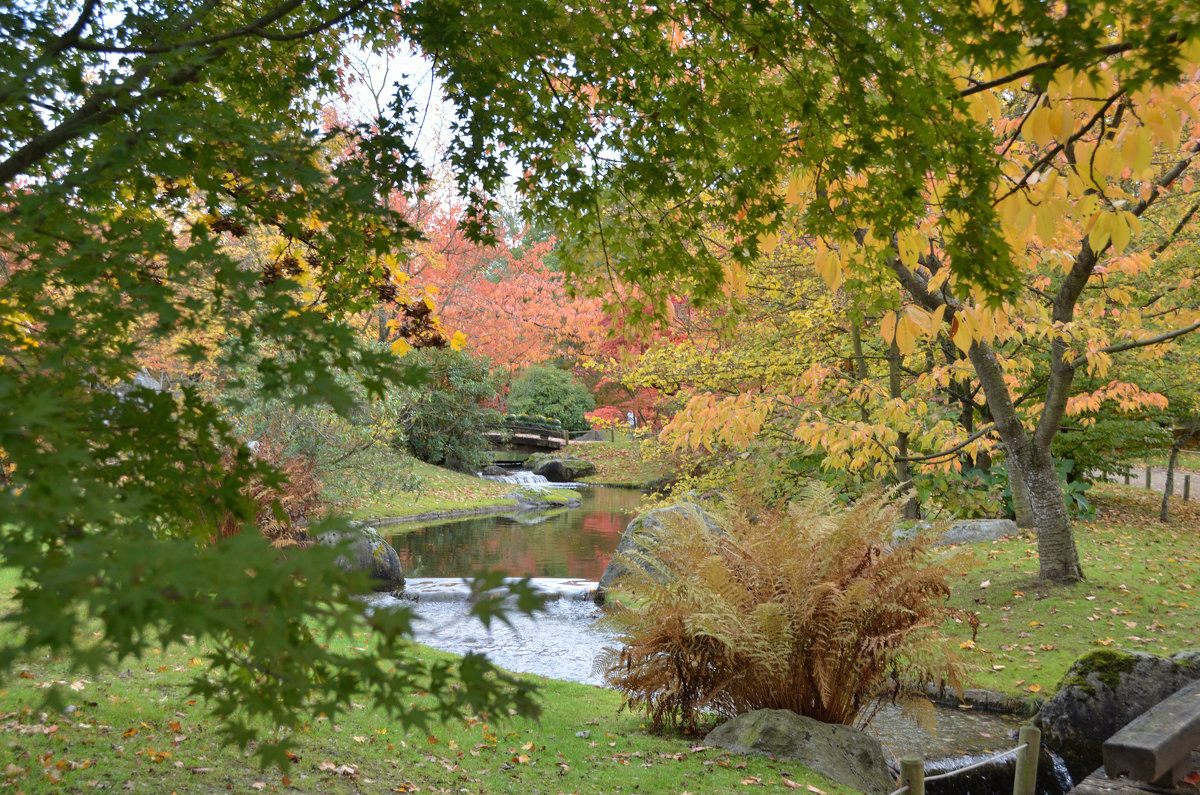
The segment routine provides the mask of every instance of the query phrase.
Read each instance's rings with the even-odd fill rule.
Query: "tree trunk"
[[[1032,529],[1036,527],[1029,487],[1025,479],[1024,470],[1015,456],[1008,455],[1005,460],[1016,523],[1019,528],[1026,529]]]
[[[869,377],[869,372],[863,349],[861,329],[861,320],[850,317],[851,336],[855,373],[858,378],[865,383]],[[860,416],[863,422],[869,422],[870,416],[865,404],[860,404]]]
[[[1052,457],[1048,450],[1030,450],[1028,465],[1025,469],[1025,479],[1036,522],[1039,563],[1039,579],[1055,583],[1071,583],[1084,579],[1070,525],[1069,517]]]
[[[1037,536],[1041,579],[1058,584],[1065,584],[1082,580],[1083,576],[1061,488],[1053,462],[1048,440],[1039,446],[1027,432],[1021,422],[1004,379],[1003,371],[993,351],[984,344],[975,342],[968,353],[980,381],[990,411],[1007,453],[1009,465],[1015,504],[1023,482],[1027,490]],[[1015,465],[1017,477],[1011,477]]]
[[[913,488],[910,465],[907,460],[908,452],[908,433],[899,433],[897,443],[896,478],[902,490],[909,491]],[[900,399],[902,391],[900,373],[901,356],[897,345],[894,340],[888,353],[889,375],[889,397]],[[905,502],[902,511],[902,518],[907,519],[920,519],[920,509],[918,501],[913,497]]]
[[[1174,490],[1174,472],[1180,450],[1200,431],[1200,418],[1193,418],[1189,425],[1186,433],[1173,441],[1167,467],[1166,478],[1160,509],[1160,521],[1169,522],[1169,500]]]

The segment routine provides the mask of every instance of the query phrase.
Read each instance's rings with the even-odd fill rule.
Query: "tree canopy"
[[[580,9],[547,1],[523,10],[545,37],[535,43],[506,33],[503,7],[430,1],[409,6],[402,22],[439,64],[463,121],[455,158],[483,185],[503,179],[501,152],[521,162],[520,189],[564,231],[561,258],[626,315],[669,321],[677,295],[703,305],[743,291],[747,269],[772,252],[781,231],[797,230],[813,249],[813,264],[831,289],[845,291],[855,318],[884,315],[880,330],[897,357],[910,354],[918,338],[942,338],[961,350],[995,424],[993,430],[1007,452],[1014,497],[1038,527],[1042,577],[1063,582],[1082,577],[1050,449],[1068,407],[1106,396],[1073,394],[1076,370],[1106,367],[1109,354],[1177,337],[1200,327],[1181,305],[1157,331],[1136,321],[1121,341],[1077,315],[1082,295],[1111,271],[1165,266],[1139,237],[1136,261],[1127,250],[1146,212],[1191,189],[1185,178],[1196,150],[1191,86],[1200,56],[1200,10],[1168,2],[1040,4],[986,0],[966,3],[667,4]],[[996,328],[1006,339],[1017,317],[1016,335],[1050,340],[1038,400],[1014,393],[1013,370],[997,355]],[[899,465],[909,458],[900,432],[882,448]],[[1116,384],[1106,393],[1122,401],[1138,393]],[[1194,215],[1183,205],[1173,216],[1184,227]],[[612,290],[615,281],[637,285],[634,290]],[[1016,410],[1032,402],[1033,417]]]
[[[333,713],[366,696],[393,714],[419,723],[429,717],[406,710],[406,692],[417,686],[440,695],[443,717],[476,710],[532,712],[529,686],[490,676],[480,657],[423,668],[402,652],[413,617],[404,611],[367,615],[356,595],[366,584],[343,574],[317,549],[280,556],[253,531],[221,540],[219,528],[239,522],[252,529],[255,509],[244,493],[253,480],[279,478],[252,456],[199,387],[184,377],[178,390],[123,389],[149,352],[173,357],[183,375],[207,363],[257,362],[256,381],[263,395],[350,411],[355,394],[339,372],[353,371],[370,396],[413,379],[390,350],[364,343],[345,321],[405,289],[395,276],[397,251],[418,233],[379,196],[419,190],[424,172],[409,144],[407,97],[401,89],[389,117],[335,134],[354,143],[355,157],[341,156],[319,124],[322,101],[339,89],[340,56],[350,44],[373,50],[394,38],[392,4],[277,1],[214,4],[80,1],[9,4],[0,13],[0,343],[0,559],[23,575],[0,662],[5,668],[22,652],[48,648],[91,668],[193,635],[208,645],[207,668],[193,684],[226,719],[231,738],[244,743],[263,727],[292,726],[314,712]],[[329,633],[361,629],[367,621],[375,634],[369,653],[340,653],[319,642]],[[274,238],[268,257],[237,257],[234,242],[261,232]]]

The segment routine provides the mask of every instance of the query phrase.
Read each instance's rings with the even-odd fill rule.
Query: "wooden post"
[[[1131,480],[1130,474],[1127,471],[1124,475],[1124,483],[1125,485],[1129,485]]]
[[[1013,795],[1035,795],[1036,791],[1037,768],[1040,751],[1040,730],[1030,724],[1020,728],[1019,733],[1018,743],[1026,746],[1017,753],[1014,782]]]
[[[1188,501],[1190,496],[1190,475],[1184,475],[1183,496],[1183,501]]]
[[[900,787],[909,787],[909,795],[925,795],[924,776],[924,762],[922,758],[916,757],[907,757],[900,760]]]
[[[1146,477],[1145,481],[1146,489],[1152,489],[1152,471],[1151,467],[1147,466],[1146,473]]]

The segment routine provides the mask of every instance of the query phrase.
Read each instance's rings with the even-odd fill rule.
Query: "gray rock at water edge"
[[[490,464],[482,468],[480,475],[482,476],[503,477],[511,474],[511,472],[503,467],[494,464]]]
[[[896,785],[888,766],[883,748],[878,739],[847,726],[823,723],[787,710],[762,709],[742,714],[714,729],[705,739],[705,744],[723,748],[739,754],[756,754],[797,761],[844,785],[869,793],[890,793]]]
[[[1200,649],[1182,652],[1170,658],[1158,657],[1139,651],[1100,649],[1081,656],[1069,669],[1058,692],[1044,704],[1034,720],[1043,733],[1043,741],[1062,757],[1072,776],[1077,781],[1102,765],[1102,744],[1132,720],[1185,685],[1200,678]]]
[[[534,454],[529,457],[524,464],[524,468],[544,477],[550,482],[561,483],[575,482],[582,478],[595,473],[595,467],[592,463],[573,456],[545,454]]]
[[[635,518],[624,531],[612,559],[606,567],[599,581],[597,592],[597,601],[602,603],[604,591],[613,585],[618,578],[629,571],[619,558],[620,554],[634,551],[644,547],[653,548],[654,539],[666,523],[681,522],[693,532],[720,534],[724,532],[716,520],[697,504],[687,502],[650,511]]]
[[[535,486],[522,487],[507,494],[506,498],[514,500],[517,504],[520,511],[541,510],[560,508],[571,508],[580,506],[582,502],[581,498],[569,492],[564,494],[561,490]]]
[[[398,592],[403,590],[405,583],[402,564],[396,551],[375,529],[367,526],[360,526],[344,531],[332,531],[321,534],[317,541],[326,546],[338,546],[344,544],[343,551],[334,562],[347,572],[366,572],[376,583],[373,590]]]

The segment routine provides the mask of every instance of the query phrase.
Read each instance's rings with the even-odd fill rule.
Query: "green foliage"
[[[1086,519],[1094,517],[1095,507],[1086,495],[1092,485],[1091,481],[1084,477],[1073,477],[1075,470],[1075,462],[1070,459],[1056,462],[1056,472],[1059,479],[1067,509],[1072,516]]]
[[[599,661],[610,684],[625,693],[627,705],[645,710],[657,726],[677,722],[694,728],[702,710],[726,717],[761,708],[784,708],[822,721],[851,724],[888,679],[945,680],[958,688],[962,665],[950,655],[934,628],[954,612],[943,605],[949,593],[947,565],[932,561],[923,536],[893,548],[892,532],[901,514],[893,495],[876,492],[843,509],[828,488],[816,486],[800,501],[781,511],[743,504],[730,510],[723,533],[691,533],[671,523],[624,558],[631,573],[618,582],[617,610],[603,622],[620,633],[621,649],[612,649]]]
[[[482,432],[497,424],[498,412],[484,404],[495,398],[498,386],[487,361],[464,352],[445,349],[418,349],[407,354],[403,362],[428,373],[427,379],[421,386],[404,390],[399,396],[398,430],[397,443],[403,444],[412,455],[423,461],[463,472],[477,472],[487,461],[488,444]]]
[[[1007,491],[1007,475],[1001,470],[986,471],[971,467],[965,467],[959,473],[930,470],[916,473],[913,477],[913,486],[924,517],[935,519],[944,518],[987,518],[1011,515],[1010,497],[1006,497]]]
[[[110,3],[29,3],[0,10],[0,293],[0,558],[22,573],[9,633],[0,642],[0,669],[7,670],[18,655],[47,650],[90,670],[192,635],[213,645],[192,687],[223,717],[229,737],[245,745],[257,719],[292,728],[320,710],[331,716],[366,698],[410,724],[457,713],[462,709],[533,711],[530,688],[492,674],[479,656],[433,666],[405,658],[410,619],[404,612],[368,615],[355,595],[365,586],[335,568],[330,550],[291,550],[285,559],[254,531],[218,538],[230,523],[252,529],[258,510],[247,491],[279,475],[247,451],[217,405],[189,381],[176,393],[139,388],[122,395],[113,389],[152,357],[196,373],[253,360],[261,399],[287,401],[297,410],[320,405],[349,418],[360,401],[338,374],[353,371],[372,399],[413,380],[389,352],[367,346],[344,320],[373,308],[392,274],[385,259],[418,235],[402,216],[377,200],[380,195],[418,190],[424,173],[405,135],[409,101],[402,87],[386,119],[339,133],[360,156],[330,158],[319,133],[319,100],[339,88],[338,57],[353,33],[357,46],[375,50],[391,37],[395,13],[389,4],[292,3],[144,4],[120,0]],[[259,266],[234,256],[230,243],[259,227],[272,230],[284,252]],[[351,629],[371,632],[370,654],[344,654],[321,645],[325,633]],[[408,692],[417,680],[439,700],[428,716],[408,708]],[[264,743],[256,748],[263,759],[283,760],[279,747]],[[264,348],[287,356],[256,357]]]
[[[594,399],[590,392],[568,372],[553,367],[535,366],[524,371],[512,384],[508,399],[508,408],[515,413],[544,415],[556,419],[569,431],[586,431],[590,426],[584,414],[594,408]]]
[[[1161,423],[1148,418],[1129,418],[1107,414],[1097,414],[1084,418],[1091,421],[1087,424],[1074,425],[1057,434],[1052,445],[1052,452],[1057,460],[1073,462],[1069,475],[1069,481],[1102,479],[1111,474],[1123,475],[1130,471],[1131,460],[1171,446],[1171,432]]]
[[[392,446],[400,428],[400,390],[394,390],[382,396],[371,396],[356,373],[335,373],[335,381],[353,400],[350,410],[337,412],[327,403],[304,401],[295,390],[276,397],[266,397],[254,363],[257,359],[237,367],[216,397],[230,426],[243,442],[269,446],[281,459],[301,458],[311,462],[317,476],[326,481],[335,482],[350,470],[369,473],[395,457]],[[408,487],[416,489],[416,478],[409,478]]]
[[[528,426],[553,431],[563,431],[563,423],[556,418],[539,415],[506,413],[500,416],[500,421],[503,426],[509,427]]]

